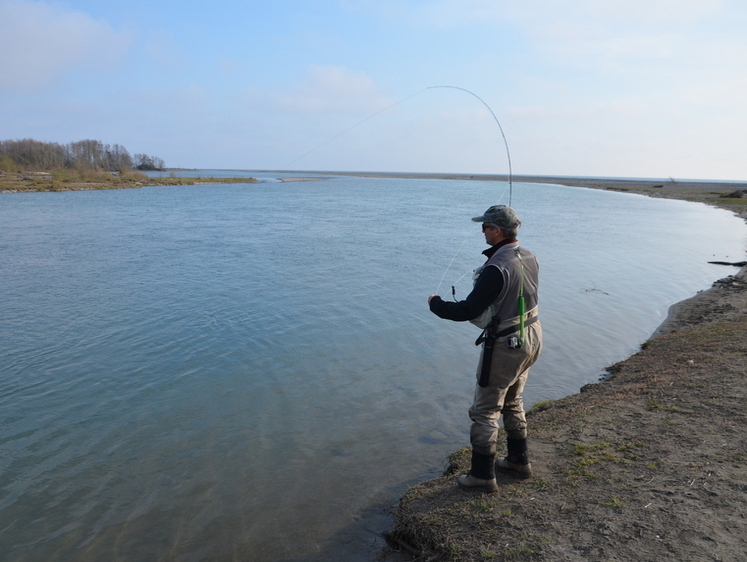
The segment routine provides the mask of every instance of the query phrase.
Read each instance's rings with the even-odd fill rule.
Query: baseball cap
[[[504,205],[496,205],[491,207],[482,215],[477,217],[473,217],[471,221],[480,222],[487,222],[501,228],[515,228],[522,225],[513,209]]]

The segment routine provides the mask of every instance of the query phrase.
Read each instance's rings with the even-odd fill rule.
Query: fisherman
[[[474,399],[469,414],[471,420],[470,439],[472,449],[470,472],[457,478],[461,488],[491,492],[497,491],[495,469],[525,478],[532,474],[527,452],[527,426],[522,397],[529,370],[539,356],[542,343],[542,332],[538,317],[538,264],[535,256],[517,243],[517,230],[521,223],[513,209],[503,205],[491,206],[483,215],[471,219],[482,224],[482,230],[489,248],[482,253],[488,258],[484,265],[475,270],[473,291],[462,301],[449,303],[436,294],[428,296],[429,309],[441,318],[457,321],[469,321],[484,330],[475,345],[482,345]],[[499,419],[502,414],[507,438],[507,457],[496,460]]]

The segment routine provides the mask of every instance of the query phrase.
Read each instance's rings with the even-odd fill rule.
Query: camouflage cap
[[[494,206],[491,206],[483,215],[472,218],[472,221],[490,223],[501,228],[516,228],[521,225],[521,223],[513,209],[504,205],[498,205]]]

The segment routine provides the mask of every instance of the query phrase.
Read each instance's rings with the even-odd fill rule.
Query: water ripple
[[[371,505],[393,502],[411,482],[437,472],[446,454],[467,443],[467,415],[478,351],[472,326],[441,321],[429,313],[424,300],[443,276],[445,288],[479,264],[483,241],[468,219],[493,199],[493,183],[334,178],[316,182],[214,186],[49,194],[19,194],[3,210],[0,249],[3,256],[0,331],[0,521],[0,551],[17,560],[163,559],[167,560],[292,559],[310,555]],[[656,328],[670,304],[706,287],[725,271],[706,264],[716,251],[740,256],[746,235],[745,225],[725,212],[685,203],[565,187],[516,185],[517,209],[525,224],[521,241],[536,252],[542,264],[541,311],[547,346],[527,386],[526,403],[565,395],[596,379],[600,370],[630,353]],[[357,560],[355,545],[336,544],[341,560]],[[456,284],[459,296],[469,293],[469,280]],[[465,245],[443,275],[462,239]]]

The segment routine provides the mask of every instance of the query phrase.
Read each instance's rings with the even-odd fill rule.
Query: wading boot
[[[529,478],[532,473],[531,465],[528,460],[526,439],[515,439],[507,438],[507,444],[508,454],[505,458],[499,459],[495,462],[495,468],[500,471],[521,478]]]
[[[473,450],[472,455],[471,468],[468,474],[460,476],[457,481],[459,486],[464,489],[487,492],[490,493],[498,491],[494,470],[495,455],[484,455],[477,453]]]

